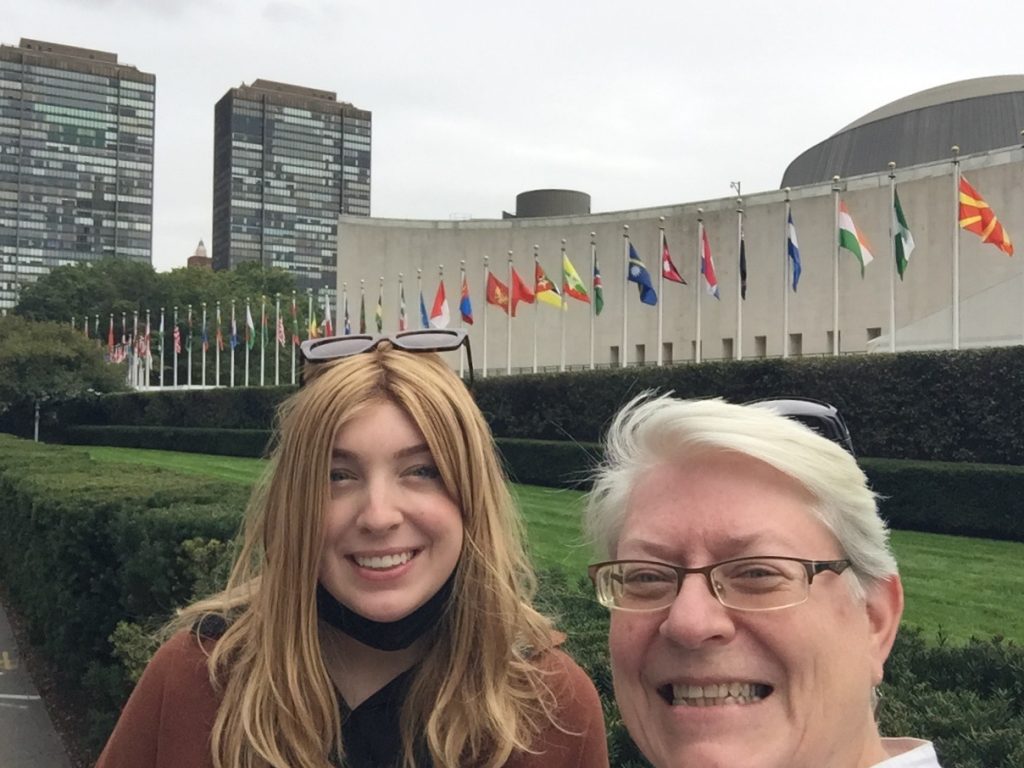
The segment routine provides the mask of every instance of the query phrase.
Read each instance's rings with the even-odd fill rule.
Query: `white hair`
[[[866,477],[853,456],[838,445],[799,422],[775,412],[770,402],[745,405],[730,404],[720,399],[686,400],[647,392],[633,399],[617,414],[605,438],[604,460],[597,470],[584,510],[584,529],[594,545],[602,554],[614,554],[624,523],[629,496],[643,476],[657,464],[686,461],[700,455],[721,451],[738,453],[767,464],[797,482],[816,500],[810,510],[836,537],[862,589],[899,572],[889,545],[888,527],[878,513],[877,497],[868,487]]]

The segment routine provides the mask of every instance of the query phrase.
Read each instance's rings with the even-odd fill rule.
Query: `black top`
[[[354,709],[350,710],[338,692],[338,696],[342,729],[342,740],[345,753],[344,762],[339,762],[335,755],[332,764],[347,768],[397,768],[401,765],[402,747],[400,731],[400,718],[401,708],[414,673],[415,667],[400,674]],[[419,743],[416,750],[416,768],[430,768],[433,764],[425,744]]]

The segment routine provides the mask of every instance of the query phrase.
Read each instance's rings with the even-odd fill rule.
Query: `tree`
[[[0,317],[0,413],[23,406],[34,408],[34,433],[38,441],[39,410],[42,405],[76,397],[89,391],[108,392],[125,389],[123,368],[105,363],[101,348],[68,326],[45,322],[33,322],[17,316]]]

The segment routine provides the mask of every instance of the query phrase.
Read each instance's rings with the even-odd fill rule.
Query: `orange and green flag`
[[[979,235],[984,242],[993,244],[1009,256],[1013,256],[1014,250],[1009,236],[1005,231],[992,210],[965,178],[961,177],[959,185],[959,224],[961,228]]]

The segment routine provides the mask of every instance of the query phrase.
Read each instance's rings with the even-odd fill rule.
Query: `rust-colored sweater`
[[[212,768],[210,733],[220,701],[210,683],[206,666],[207,656],[194,635],[184,631],[177,634],[161,647],[150,662],[122,712],[119,720],[95,768]],[[537,754],[517,753],[506,763],[506,768],[608,768],[608,759],[602,707],[594,685],[579,666],[563,652],[555,650],[542,656],[542,666],[554,673],[545,679],[559,701],[557,717],[560,728],[549,724],[532,749]]]

